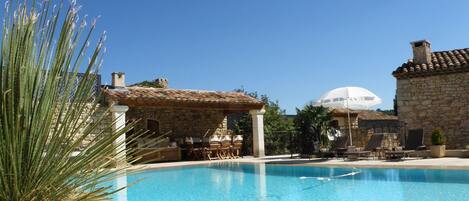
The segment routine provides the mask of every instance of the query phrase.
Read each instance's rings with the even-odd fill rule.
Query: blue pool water
[[[222,163],[200,166],[195,166],[150,170],[118,179],[114,184],[128,184],[143,178],[144,180],[115,195],[114,200],[140,201],[155,200],[182,201],[200,201],[204,200],[215,201],[229,200],[250,201],[264,200],[301,201],[305,200],[312,201],[361,201],[365,200],[384,201],[396,201],[407,200],[430,201],[441,200],[456,201],[469,200],[469,171],[461,170],[428,170],[406,169],[363,169],[273,165],[257,164]]]

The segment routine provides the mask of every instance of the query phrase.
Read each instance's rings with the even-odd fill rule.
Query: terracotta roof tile
[[[174,89],[134,86],[132,87],[127,87],[123,89],[103,89],[104,93],[108,98],[121,104],[137,106],[172,106],[177,107],[177,106],[200,107],[213,107],[227,109],[259,109],[263,107],[264,103],[243,93],[235,92],[223,92],[215,91],[193,90]]]
[[[432,52],[431,55],[431,62],[429,63],[419,64],[415,63],[411,60],[403,64],[394,71],[393,74],[396,78],[404,78],[421,77],[444,74],[463,72],[469,72],[469,48],[465,48],[463,49],[458,49],[446,51]]]
[[[398,120],[398,117],[396,116],[385,114],[385,113],[372,110],[350,110],[350,115],[353,117],[357,116],[361,120]],[[341,108],[337,108],[330,110],[333,115],[333,116],[337,116],[346,117],[347,115],[347,109]]]
[[[369,110],[361,110],[357,111],[358,115],[358,118],[362,120],[398,120],[398,117],[393,115],[389,115],[382,112],[375,111]]]

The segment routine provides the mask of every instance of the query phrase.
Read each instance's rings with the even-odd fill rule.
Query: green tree
[[[395,116],[396,114],[395,110],[391,109],[386,109],[384,110],[379,108],[375,111],[380,112],[388,115],[392,115]]]
[[[288,152],[288,148],[290,139],[290,134],[292,134],[293,128],[293,123],[285,117],[285,110],[281,109],[278,101],[270,101],[268,97],[264,95],[260,99],[266,104],[265,109],[264,119],[265,125],[264,124],[265,140],[265,147],[267,156],[268,155],[283,154]]]
[[[266,155],[283,154],[288,152],[289,141],[290,135],[293,129],[293,123],[285,117],[285,110],[281,109],[278,101],[271,101],[266,94],[259,97],[256,92],[252,93],[248,93],[242,90],[236,90],[239,92],[243,92],[252,97],[257,98],[264,102],[265,106],[264,123],[264,133],[265,147]],[[252,121],[250,116],[247,112],[241,115],[241,116],[235,126],[235,132],[245,135],[244,139],[248,139],[245,143],[244,153],[251,153],[252,142],[250,140],[252,137]]]
[[[140,86],[147,87],[160,88],[164,88],[164,86],[163,86],[159,83],[154,80],[152,81],[144,80],[146,81],[139,82],[132,85],[130,86]]]
[[[327,135],[327,134],[331,129],[332,116],[331,115],[327,108],[321,106],[317,107],[312,104],[308,104],[301,110],[297,108],[297,115],[294,121],[294,123],[298,133],[296,138],[299,148],[300,154],[311,154],[319,150],[320,146],[324,147],[328,146],[329,141]]]
[[[72,2],[64,13],[61,5],[54,9],[51,1],[45,0],[41,2],[25,1],[7,1],[3,15],[0,62],[0,107],[0,200],[24,201],[28,200],[58,200],[96,200],[106,198],[111,192],[111,186],[98,187],[98,185],[126,171],[127,167],[109,168],[114,162],[109,159],[125,160],[122,154],[116,151],[113,142],[133,125],[126,127],[119,131],[103,136],[106,131],[111,130],[112,124],[100,126],[107,114],[96,115],[99,107],[98,98],[94,97],[95,82],[102,58],[104,35],[98,38],[95,46],[88,46],[92,39],[95,22],[88,27],[85,20],[78,21],[79,6]],[[78,77],[78,69],[84,69],[83,75]],[[84,144],[85,139],[90,139],[91,143]],[[75,156],[71,156],[77,150],[82,150]]]

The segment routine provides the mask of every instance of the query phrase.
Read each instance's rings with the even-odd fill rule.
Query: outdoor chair
[[[222,159],[221,154],[220,156],[221,138],[217,135],[211,135],[209,139],[209,147],[206,147],[204,150],[204,155],[207,159],[211,160],[216,159]]]
[[[232,143],[231,145],[232,140],[230,135],[225,135],[221,137],[221,142],[220,153],[221,159],[228,159],[233,158],[232,155],[231,151]]]
[[[330,150],[328,151],[321,152],[321,157],[324,158],[328,158],[332,157],[343,158],[345,153],[347,150],[348,139],[350,139],[346,136],[342,136],[337,138],[336,139],[333,143]]]
[[[409,132],[405,141],[405,145],[403,148],[399,148],[392,150],[386,151],[385,153],[386,159],[401,159],[407,157],[412,153],[416,152],[417,151],[422,151],[426,150],[426,147],[423,142],[424,142],[424,137],[423,130],[421,129],[416,129],[412,130],[409,130]]]
[[[194,160],[198,160],[204,157],[204,155],[202,151],[202,148],[200,148],[201,139],[196,137],[185,137],[184,140],[185,146],[187,150],[187,155],[190,159]],[[198,145],[199,145],[199,146],[195,146]]]
[[[346,155],[348,159],[358,159],[361,157],[370,157],[374,153],[381,150],[381,146],[384,136],[385,135],[379,134],[373,134],[367,144],[364,148],[363,150],[356,150],[358,149],[350,150],[350,149],[346,152],[345,153],[345,157]]]
[[[240,153],[243,143],[243,136],[241,135],[236,135],[233,137],[233,141],[232,152],[234,158],[239,158],[241,154]]]

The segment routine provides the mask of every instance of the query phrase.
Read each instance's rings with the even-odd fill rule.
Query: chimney
[[[431,44],[429,41],[425,40],[421,40],[417,41],[411,42],[411,44],[413,51],[413,61],[414,63],[419,64],[430,63],[431,61]]]
[[[168,79],[164,78],[157,78],[155,81],[155,83],[156,87],[161,88],[168,88]]]
[[[112,75],[112,87],[117,88],[124,88],[125,86],[125,73],[121,72],[113,72]]]

